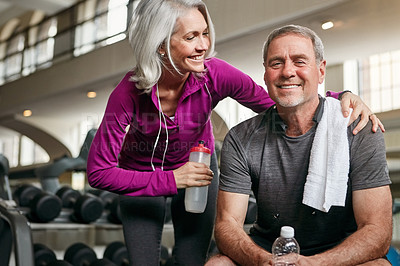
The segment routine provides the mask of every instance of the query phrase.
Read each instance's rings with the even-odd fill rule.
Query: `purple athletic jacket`
[[[177,193],[177,188],[172,170],[181,166],[188,161],[190,148],[197,145],[199,140],[204,140],[206,146],[214,150],[214,140],[212,132],[211,112],[218,102],[227,97],[231,97],[240,103],[256,112],[261,112],[274,104],[265,89],[254,82],[251,78],[227,63],[217,58],[211,58],[204,63],[207,69],[204,77],[200,78],[190,75],[184,86],[184,92],[178,104],[174,118],[165,116],[167,127],[160,111],[156,91],[155,85],[150,95],[144,94],[135,87],[135,83],[129,80],[133,73],[129,71],[109,97],[104,116],[90,149],[87,166],[88,183],[93,187],[131,196],[155,196],[172,195]],[[161,167],[164,151],[165,155],[163,171]],[[151,160],[154,151],[152,162],[155,168],[153,172]],[[157,135],[159,137],[156,145]]]

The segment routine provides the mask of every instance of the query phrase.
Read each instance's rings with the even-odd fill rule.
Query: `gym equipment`
[[[161,247],[160,261],[160,265],[165,265],[170,257],[169,254],[168,248],[163,245]]]
[[[106,214],[107,220],[112,223],[119,224],[121,224],[121,214],[119,204],[119,198],[117,194],[108,191],[97,189],[92,189],[94,190],[90,190],[87,192],[96,196],[102,200],[103,205],[104,209],[107,213]]]
[[[79,154],[77,158],[64,157],[57,160],[52,163],[38,168],[34,170],[35,176],[39,178],[43,189],[51,193],[55,193],[60,187],[59,179],[58,179],[61,174],[67,171],[86,171],[87,159],[90,147],[97,130],[95,129],[90,129],[87,134]]]
[[[116,264],[105,258],[101,259],[99,259],[90,264],[90,266],[116,266]]]
[[[129,264],[128,254],[127,249],[124,243],[120,241],[114,241],[107,246],[104,252],[103,258],[107,258],[118,266],[128,266]]]
[[[0,211],[0,256],[3,260],[0,260],[0,266],[7,266],[10,259],[12,247],[12,233],[9,225],[6,220],[2,218],[2,214]],[[2,199],[7,199],[11,200],[10,196],[6,194],[11,195],[10,189],[6,185],[6,181],[8,181],[8,176],[9,166],[8,159],[0,153],[0,200],[3,201]],[[8,189],[8,194],[7,192]]]
[[[12,234],[10,228],[10,227],[6,221],[1,218],[1,215],[0,217],[0,258],[2,258],[2,260],[0,260],[0,266],[7,266],[10,259],[11,252],[12,248]]]
[[[74,266],[70,264],[70,263],[63,260],[57,260],[55,261],[50,263],[46,266]]]
[[[72,209],[73,213],[70,218],[74,221],[82,223],[90,223],[96,221],[102,215],[103,211],[103,204],[101,200],[97,197],[91,194],[87,193],[83,195],[78,191],[71,188],[67,186],[64,186],[57,191],[56,194],[62,202],[62,207]]]
[[[32,185],[28,184],[22,184],[16,189],[14,193],[14,197],[19,206],[28,208],[27,212],[27,216],[31,221],[38,222],[48,222],[53,220],[60,214],[61,210],[61,203],[60,199],[53,195],[49,193],[45,192],[38,188]]]
[[[9,164],[8,160],[4,155],[0,154],[0,198],[11,200],[12,200],[12,195],[10,186],[9,181],[8,172],[9,174]]]
[[[165,262],[160,263],[161,266],[174,266],[175,264],[174,257],[170,256]]]
[[[114,263],[115,265],[120,266],[127,266],[129,265],[129,261],[128,252],[126,247],[124,243],[120,241],[115,241],[108,244],[104,252],[103,257]],[[160,265],[165,265],[170,256],[169,257],[169,252],[167,248],[163,245],[161,246]]]
[[[57,261],[57,258],[54,252],[46,246],[44,244],[36,243],[35,243],[33,247],[34,249],[34,257],[35,265],[40,266],[47,266],[51,263]]]
[[[83,243],[79,242],[74,244],[73,244],[69,247],[67,249],[64,255],[64,260],[68,262],[74,266],[88,266],[90,265],[97,260],[97,256],[93,249]]]
[[[10,173],[9,176],[10,179],[17,179],[30,178],[34,177],[39,178],[40,183],[43,190],[52,194],[55,194],[60,187],[59,176],[65,172],[69,171],[86,172],[87,159],[90,147],[97,130],[96,129],[92,129],[88,131],[85,139],[78,156],[79,157],[73,158],[69,156],[64,156],[60,158],[56,159],[52,162],[43,166],[34,169],[30,168],[23,170],[15,170]],[[1,163],[1,157],[0,159],[0,165]],[[1,187],[0,189],[0,195],[1,193]]]
[[[7,201],[0,199],[0,220],[3,221],[0,245],[0,265],[3,266],[9,265],[9,261],[10,259],[12,246],[14,246],[14,255],[17,266],[34,266],[32,236],[29,224],[25,215],[22,214],[13,201]]]
[[[74,266],[116,266],[116,264],[108,259],[109,258],[98,259],[96,254],[93,249],[83,243],[79,242],[69,246],[64,255],[64,260],[68,262]]]

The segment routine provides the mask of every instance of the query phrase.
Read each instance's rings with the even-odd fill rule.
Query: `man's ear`
[[[324,60],[320,62],[319,67],[319,84],[322,84],[324,80],[326,71],[326,60]]]

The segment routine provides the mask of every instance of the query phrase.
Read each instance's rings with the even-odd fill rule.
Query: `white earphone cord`
[[[151,159],[151,166],[153,170],[154,171],[155,171],[155,167],[154,166],[153,161],[155,150],[157,146],[159,140],[160,134],[161,136],[162,124],[161,117],[163,118],[166,130],[166,146],[164,150],[163,155],[161,167],[161,170],[163,170],[163,167],[167,150],[168,148],[168,137],[169,137],[168,133],[167,122],[166,124],[165,114],[163,113],[160,99],[159,95],[158,84],[157,85],[157,92],[156,92],[158,100],[159,108],[159,116],[160,124],[159,129],[156,140],[154,146]]]
[[[155,168],[153,164],[153,161],[155,150],[157,146],[161,132],[162,126],[161,116],[163,118],[166,130],[166,146],[164,150],[163,155],[161,167],[161,170],[163,170],[163,167],[167,150],[168,148],[168,137],[169,139],[168,129],[166,121],[165,115],[162,110],[162,107],[159,95],[158,83],[157,85],[157,91],[156,91],[159,107],[159,116],[160,124],[158,133],[154,146],[151,159],[151,166],[153,171],[155,171]],[[208,88],[206,84],[204,84],[208,94],[210,98],[212,98]],[[211,117],[210,115],[209,120]]]

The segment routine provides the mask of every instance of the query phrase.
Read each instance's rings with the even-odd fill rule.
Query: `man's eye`
[[[282,65],[282,63],[280,62],[274,62],[270,64],[271,67],[276,68]]]

